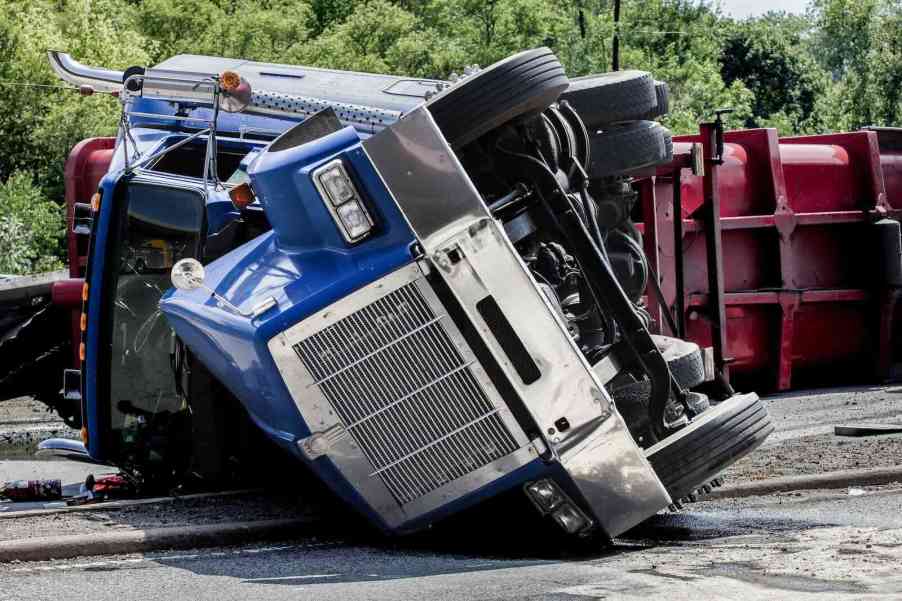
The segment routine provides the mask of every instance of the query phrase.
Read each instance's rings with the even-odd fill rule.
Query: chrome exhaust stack
[[[222,75],[160,69],[148,69],[129,73],[84,65],[62,51],[47,51],[51,67],[60,79],[77,87],[90,86],[99,92],[118,92],[123,101],[130,97],[145,97],[171,101],[190,102],[211,106],[216,96],[219,101],[219,108],[228,112],[242,112],[255,115],[280,118],[308,117],[321,110],[330,107],[334,109],[340,121],[364,133],[374,134],[400,119],[402,112],[374,107],[264,90],[251,90],[249,84],[242,78],[232,86],[222,86],[219,81],[230,72]],[[217,89],[226,92],[218,95]]]
[[[60,79],[77,87],[90,84],[96,91],[107,92],[118,92],[122,86],[124,72],[105,69],[84,65],[73,59],[69,54],[59,51],[49,50],[48,57],[51,67]]]

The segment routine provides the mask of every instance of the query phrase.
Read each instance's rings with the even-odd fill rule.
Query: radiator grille
[[[518,445],[472,371],[472,366],[455,346],[443,324],[448,316],[434,312],[415,282],[409,283],[292,346],[294,350],[375,469],[371,476],[380,478],[401,505],[407,503],[516,450]]]

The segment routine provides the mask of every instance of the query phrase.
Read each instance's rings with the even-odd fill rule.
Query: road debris
[[[872,436],[894,434],[902,433],[902,424],[878,423],[872,423],[868,424],[842,425],[835,426],[834,431],[835,435],[840,436],[851,437]]]
[[[45,479],[41,480],[18,480],[6,482],[0,490],[0,497],[4,497],[13,501],[23,501],[56,500],[62,498],[62,481],[58,479]]]

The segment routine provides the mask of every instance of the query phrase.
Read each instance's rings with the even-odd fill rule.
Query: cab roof
[[[332,101],[394,110],[406,113],[426,100],[430,94],[437,93],[445,82],[438,80],[334,70],[283,64],[258,62],[241,59],[188,54],[180,54],[172,57],[156,65],[156,69],[201,73],[220,73],[226,70],[236,71],[246,79],[254,89],[261,89],[289,94],[319,98],[327,98]]]

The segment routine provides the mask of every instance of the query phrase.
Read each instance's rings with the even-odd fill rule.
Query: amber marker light
[[[81,332],[85,332],[86,331],[87,323],[87,315],[84,313],[82,313],[80,319],[80,328]]]
[[[221,94],[219,101],[219,107],[228,112],[241,112],[249,105],[252,99],[252,89],[250,85],[241,75],[234,71],[223,71],[218,78],[218,84]]]
[[[239,209],[243,209],[255,201],[255,195],[252,189],[248,183],[245,182],[233,188],[229,191],[229,195],[234,205]]]
[[[89,285],[86,283],[83,284],[82,295],[82,301],[87,302],[89,295]]]
[[[233,71],[224,71],[220,77],[220,83],[223,90],[228,91],[232,91],[238,88],[241,83],[241,78],[239,74]]]
[[[88,433],[87,427],[83,426],[81,429],[80,433],[81,435],[81,439],[84,445],[87,446],[89,438]]]
[[[86,353],[86,346],[84,342],[81,342],[79,348],[79,357],[80,361],[84,362],[85,361]]]
[[[96,192],[91,199],[91,208],[94,213],[98,212],[100,208],[101,196],[100,192]]]

